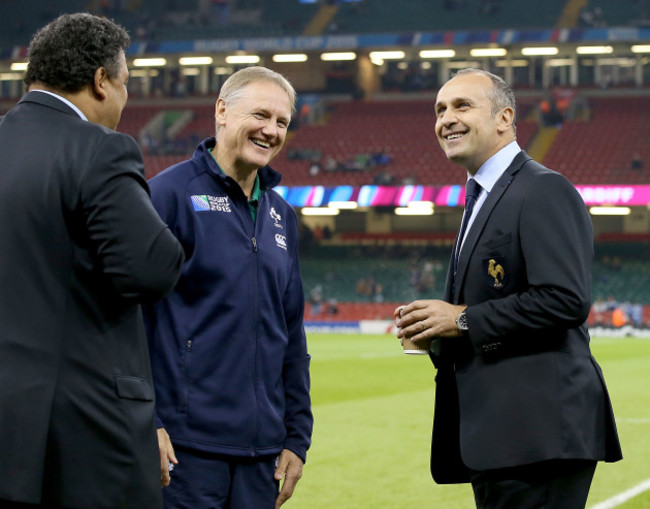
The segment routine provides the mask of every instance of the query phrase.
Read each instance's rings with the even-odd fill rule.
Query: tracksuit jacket
[[[245,194],[237,183],[223,173],[209,151],[215,144],[215,138],[208,138],[198,146],[191,159],[172,166],[149,181],[154,206],[184,247],[186,258],[181,277],[175,289],[163,300],[144,310],[156,393],[157,426],[166,428],[174,445],[232,456],[255,457],[278,454],[284,448],[291,450],[304,460],[309,447],[313,421],[310,399],[309,357],[303,328],[304,297],[298,262],[297,218],[294,209],[273,189],[282,177],[268,166],[257,171],[262,192],[254,222]]]

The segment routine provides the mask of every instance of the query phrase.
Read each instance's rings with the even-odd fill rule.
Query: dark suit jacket
[[[182,261],[182,249],[150,204],[140,149],[133,138],[83,120],[63,102],[42,92],[29,92],[0,122],[0,384],[0,499],[87,509],[155,509],[161,507],[159,454],[153,420],[154,398],[148,354],[139,303],[160,298],[175,284]]]
[[[593,241],[592,225],[584,203],[576,189],[562,176],[533,161],[525,152],[520,152],[489,194],[467,235],[459,260],[453,295],[448,274],[446,297],[447,302],[467,304],[469,333],[467,337],[441,340],[439,356],[431,355],[438,368],[431,465],[433,477],[439,483],[469,482],[467,466],[475,471],[511,467],[552,459],[581,459],[615,461],[622,457],[611,405],[601,370],[590,352],[586,321],[591,304],[590,288]]]

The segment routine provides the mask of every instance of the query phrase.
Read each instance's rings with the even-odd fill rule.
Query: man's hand
[[[446,337],[457,337],[461,336],[456,323],[458,316],[468,306],[462,305],[453,305],[440,300],[417,300],[407,305],[398,307],[394,313],[397,330],[397,336],[401,341],[405,337],[422,346],[426,346],[433,338]]]
[[[159,428],[157,431],[158,437],[160,457],[161,483],[163,487],[169,486],[170,482],[171,482],[169,468],[169,463],[176,465],[179,463],[175,455],[174,450],[170,440],[169,436],[164,428]]]
[[[282,485],[281,490],[276,500],[275,509],[279,509],[292,495],[296,485],[302,476],[303,462],[297,455],[288,449],[284,449],[280,455],[278,461],[274,476],[277,481],[281,481],[284,476],[284,481]]]

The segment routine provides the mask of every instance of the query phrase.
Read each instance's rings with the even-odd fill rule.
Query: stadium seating
[[[544,2],[528,2],[525,9],[516,9],[509,5],[501,6],[499,1],[489,2],[482,0],[442,0],[436,3],[429,0],[410,0],[406,2],[394,2],[383,0],[365,0],[358,4],[343,4],[333,21],[340,31],[353,33],[462,30],[508,28],[534,28],[555,26],[565,4],[565,0],[548,0]]]
[[[283,182],[287,185],[362,185],[371,184],[378,173],[389,172],[395,179],[395,184],[401,184],[406,178],[419,184],[434,185],[460,184],[466,181],[463,172],[455,165],[448,161],[438,145],[434,134],[435,119],[433,111],[433,93],[430,99],[340,102],[333,105],[326,124],[301,126],[288,142],[284,152],[279,155],[274,164],[283,174]],[[360,152],[372,154],[383,150],[391,159],[386,166],[377,166],[363,171],[339,171],[329,172],[324,168],[329,157],[341,162],[353,160]],[[537,129],[537,122],[525,120],[532,103],[526,98],[522,102],[518,125],[518,140],[525,147]],[[291,151],[316,149],[322,152],[322,169],[316,177],[311,177],[308,172],[310,161],[289,159]]]
[[[374,101],[346,101],[332,103],[323,123],[302,125],[289,136],[285,147],[272,164],[283,174],[283,185],[371,185],[378,174],[385,172],[393,176],[396,186],[406,181],[429,185],[448,185],[464,183],[464,176],[457,166],[448,161],[435,140],[432,99],[405,98]],[[635,97],[593,97],[589,99],[591,115],[590,120],[569,120],[564,123],[542,162],[549,167],[564,174],[576,185],[631,184],[646,184],[649,180],[646,169],[631,169],[632,155],[639,154],[646,165],[650,160],[650,119],[637,112],[650,110],[650,96]],[[192,111],[192,119],[175,136],[180,139],[191,140],[192,144],[214,133],[214,105],[212,101],[198,99],[194,102],[163,102],[153,106],[133,99],[123,113],[120,130],[140,139],[140,130],[162,110]],[[520,146],[526,149],[538,130],[537,120],[530,113],[536,106],[538,98],[526,96],[519,99],[517,133]],[[342,162],[350,162],[360,153],[372,154],[382,151],[388,155],[391,162],[364,170],[326,171],[325,164],[330,157]],[[147,177],[153,176],[170,162],[177,162],[190,156],[194,146],[187,146],[186,150],[176,156],[161,155],[147,159]],[[309,176],[309,160],[292,158],[295,151],[312,151],[320,153],[321,170],[317,176]]]
[[[308,303],[305,316],[309,320],[331,320],[390,319],[396,306],[417,298],[442,298],[450,247],[424,246],[418,249],[394,247],[390,248],[358,246],[320,246],[301,255],[301,269],[307,302],[311,290],[320,284],[324,302],[332,298],[337,300],[338,314],[330,315],[325,304],[317,315]],[[650,256],[650,242],[598,242],[596,250],[592,281],[592,300],[599,301],[615,300],[615,306],[625,309],[632,304],[650,303],[650,267],[646,261]],[[431,263],[434,268],[435,284],[425,291],[418,291],[413,285],[414,270],[421,269],[425,262]],[[360,295],[356,290],[359,279],[369,279],[382,285],[382,296],[378,303],[372,295]],[[593,312],[589,324],[611,325],[611,308],[599,317]],[[650,324],[650,306],[645,306],[643,318],[644,323]]]
[[[648,184],[647,171],[629,168],[633,154],[638,153],[645,162],[650,161],[650,147],[647,142],[650,137],[650,119],[645,115],[638,113],[650,109],[650,97],[645,96],[627,97],[599,97],[590,99],[591,119],[587,121],[566,121],[546,156],[543,160],[544,164],[564,174],[575,184]]]

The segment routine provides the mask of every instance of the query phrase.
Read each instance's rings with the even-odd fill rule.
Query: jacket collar
[[[199,164],[207,168],[214,177],[225,183],[233,180],[223,172],[210,152],[216,145],[216,137],[210,137],[203,140],[195,150],[193,157]],[[279,184],[282,178],[281,174],[271,168],[268,165],[258,170],[258,174],[261,190],[265,191],[273,188]]]
[[[21,99],[18,104],[30,102],[46,106],[54,109],[66,114],[81,118],[77,112],[62,100],[53,95],[36,91],[32,91],[26,93]]]

